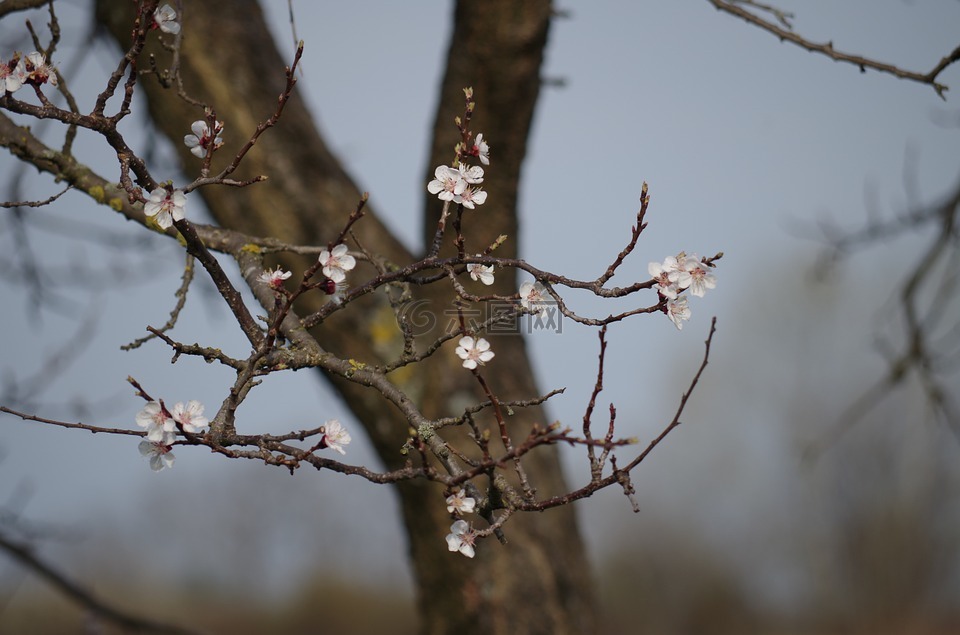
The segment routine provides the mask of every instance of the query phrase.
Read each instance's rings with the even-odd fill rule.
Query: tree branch
[[[868,68],[900,78],[932,86],[935,91],[942,99],[946,99],[944,94],[949,87],[936,81],[940,73],[951,64],[960,60],[960,45],[943,58],[928,73],[923,73],[905,70],[893,65],[855,54],[845,53],[834,49],[832,41],[824,43],[815,43],[795,33],[787,27],[783,27],[755,15],[731,1],[719,0],[707,0],[718,10],[736,16],[776,36],[782,41],[788,41],[806,50],[824,55],[836,61],[856,65],[863,73]],[[779,14],[772,7],[755,5],[759,8]]]

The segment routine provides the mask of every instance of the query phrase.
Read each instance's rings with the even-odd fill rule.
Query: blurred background
[[[650,186],[649,226],[614,284],[647,278],[647,263],[684,250],[710,256],[722,250],[717,289],[691,301],[693,317],[680,333],[660,314],[610,328],[607,371],[598,409],[616,404],[619,435],[637,437],[643,448],[669,421],[699,363],[712,315],[719,321],[710,364],[678,428],[635,472],[639,514],[613,489],[578,504],[610,633],[960,633],[960,443],[913,375],[861,408],[857,401],[890,371],[883,350],[905,347],[898,292],[935,235],[935,227],[909,227],[877,241],[855,244],[831,260],[824,230],[852,234],[870,222],[936,206],[958,187],[960,118],[955,95],[942,101],[932,89],[806,53],[703,3],[608,1],[563,4],[550,34],[544,80],[522,187],[522,253],[533,265],[577,278],[595,278],[628,241],[643,181]],[[409,633],[416,629],[402,527],[390,489],[336,474],[285,471],[178,447],[175,468],[153,474],[130,439],[63,430],[0,415],[0,524],[37,540],[39,554],[97,595],[140,615],[225,632]],[[0,212],[0,404],[42,416],[131,429],[141,404],[125,381],[128,374],[169,402],[199,399],[213,411],[231,382],[230,372],[187,358],[172,366],[167,348],[155,341],[128,353],[119,348],[166,321],[184,265],[180,246],[121,222],[72,191],[50,207]],[[302,90],[331,146],[395,231],[416,247],[429,136],[454,5],[448,1],[319,3],[293,0],[297,36],[305,41]],[[959,44],[960,2],[861,0],[838,3],[821,0],[780,4],[796,13],[795,29],[809,39],[925,73]],[[338,417],[356,432],[347,460],[378,466],[344,407],[311,372],[269,377],[244,404],[240,419],[254,431],[284,431]],[[551,403],[551,417],[576,427],[596,375],[597,333],[565,321],[561,333],[536,332],[529,338],[543,389],[568,388]],[[6,556],[0,554],[0,632],[77,632],[83,614]],[[58,65],[86,110],[114,66],[118,53],[96,35],[87,1],[57,2],[64,30]],[[194,285],[174,336],[239,352],[245,342],[208,282]],[[940,288],[923,296],[942,318],[934,340],[954,357],[936,375],[956,397],[959,302]],[[172,150],[154,134],[145,115],[133,115],[124,132],[162,177],[183,183]],[[61,188],[2,153],[0,183],[5,200],[43,199]],[[32,48],[23,18],[40,28],[48,19],[37,10],[0,21],[0,57]],[[76,153],[108,179],[118,172],[103,142],[81,132]],[[292,60],[293,40],[287,2],[264,0],[279,44]],[[589,480],[585,456],[574,448],[564,453],[570,481],[575,486]],[[572,295],[575,310],[604,316],[612,309]],[[960,91],[960,68],[954,66],[939,79]],[[929,263],[948,275],[957,262]],[[36,124],[52,140],[63,132]]]

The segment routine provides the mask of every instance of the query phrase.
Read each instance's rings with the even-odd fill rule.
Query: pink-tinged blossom
[[[347,253],[349,248],[344,244],[339,244],[332,249],[332,251],[324,250],[320,253],[319,261],[322,265],[322,273],[337,284],[343,283],[346,278],[346,273],[354,268],[356,264],[355,258]]]
[[[476,501],[471,497],[467,496],[465,490],[461,488],[457,490],[454,494],[446,498],[447,508],[448,513],[455,513],[459,515],[474,512]]]
[[[6,62],[0,61],[0,88],[5,92],[13,93],[20,89],[27,79],[27,72],[24,60],[19,54],[15,54],[13,58]]]
[[[455,197],[459,197],[467,187],[467,183],[462,177],[461,172],[448,166],[441,165],[436,168],[435,173],[435,179],[429,182],[427,188],[429,193],[437,195],[440,200],[449,201],[453,201]]]
[[[690,258],[682,251],[676,256],[667,256],[662,264],[662,268],[667,272],[668,279],[673,283],[681,290],[685,289],[691,284],[692,280],[689,270],[691,265]]]
[[[475,369],[479,365],[483,365],[492,359],[495,355],[490,349],[490,345],[488,341],[483,338],[475,339],[470,336],[464,336],[459,341],[455,352],[463,361],[463,367],[471,370]]]
[[[682,330],[683,326],[683,322],[690,319],[691,312],[687,305],[687,297],[681,297],[677,299],[668,301],[666,307],[667,316],[674,324],[678,330]]]
[[[469,209],[475,209],[475,205],[482,205],[485,201],[487,197],[487,193],[481,189],[467,187],[460,195],[454,198],[454,202],[460,204]]]
[[[547,298],[547,293],[545,287],[538,282],[534,283],[526,282],[521,285],[519,290],[520,300],[522,307],[532,313],[545,317],[547,312],[547,308],[546,304]]]
[[[291,277],[291,272],[285,271],[279,266],[274,270],[265,270],[260,273],[258,277],[259,281],[266,284],[272,288],[279,291],[283,286],[283,282]]]
[[[484,178],[484,171],[482,167],[478,166],[468,166],[462,163],[458,165],[458,173],[465,183],[469,185],[474,185],[482,183]]]
[[[194,434],[200,432],[209,425],[208,419],[202,415],[204,410],[203,404],[195,400],[191,400],[185,405],[181,402],[176,403],[173,408],[171,413],[174,421],[180,424],[185,432]]]
[[[462,520],[457,520],[450,526],[451,533],[446,536],[446,541],[450,552],[459,552],[472,559],[475,555],[474,542],[476,537],[466,521]]]
[[[716,278],[699,258],[694,256],[689,259],[691,263],[689,268],[689,272],[691,276],[691,282],[689,286],[689,290],[692,295],[699,297],[703,297],[707,289],[714,289],[716,286]]]
[[[144,440],[139,443],[138,450],[142,457],[149,457],[150,468],[156,472],[162,471],[163,469],[173,467],[175,458],[171,450],[171,445],[163,442],[156,442]]]
[[[669,299],[676,299],[679,291],[676,284],[669,279],[669,272],[663,268],[662,264],[658,262],[651,262],[648,266],[648,272],[657,282],[656,287],[660,294]]]
[[[489,165],[489,146],[483,139],[483,134],[481,133],[476,136],[475,142],[471,149],[470,154],[478,158],[483,165]]]
[[[209,151],[218,149],[224,144],[221,135],[223,128],[223,123],[219,121],[215,122],[214,130],[212,134],[208,122],[201,120],[197,120],[191,126],[192,134],[184,135],[184,143],[190,150],[193,155],[199,158],[205,158]]]
[[[479,281],[488,286],[492,285],[494,282],[494,265],[485,265],[478,263],[468,263],[466,269],[470,276],[475,281]],[[477,254],[478,258],[481,254]]]
[[[165,4],[154,11],[153,18],[155,26],[164,32],[175,35],[179,33],[181,29],[181,25],[177,21],[177,13],[169,4]]]
[[[147,434],[147,439],[152,442],[166,442],[171,443],[176,429],[174,421],[164,413],[163,409],[159,403],[155,401],[151,401],[145,405],[143,409],[137,414],[135,420],[137,425],[146,430]]]
[[[28,54],[23,62],[26,75],[24,83],[30,83],[38,86],[49,82],[53,86],[57,86],[57,76],[53,67],[46,63],[44,56],[39,52],[34,51]]]
[[[159,187],[151,192],[149,197],[144,206],[144,214],[149,217],[155,217],[155,221],[162,229],[167,230],[174,222],[185,219],[185,194],[179,190],[170,191],[163,187]]]
[[[330,419],[324,425],[324,435],[321,440],[321,447],[329,448],[345,456],[345,451],[343,446],[348,445],[352,439],[350,435],[337,419]]]

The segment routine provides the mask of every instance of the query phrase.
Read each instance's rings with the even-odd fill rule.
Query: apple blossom
[[[173,466],[175,458],[171,450],[171,445],[163,442],[157,442],[144,440],[139,443],[138,450],[142,457],[149,457],[150,466],[153,471],[158,472]]]
[[[474,512],[476,501],[471,497],[466,496],[465,490],[461,488],[457,490],[454,494],[446,498],[447,508],[448,513],[454,513],[461,514]]]
[[[208,427],[209,423],[208,419],[202,416],[205,407],[199,401],[191,400],[185,405],[181,402],[176,403],[173,408],[171,413],[174,421],[180,424],[185,432],[192,433],[202,432],[202,429]]]
[[[191,126],[192,134],[184,135],[184,143],[190,150],[193,155],[199,158],[205,158],[209,151],[218,149],[224,144],[221,135],[223,128],[223,123],[219,121],[215,121],[214,132],[211,133],[208,123],[203,120],[197,120]]]
[[[343,282],[346,277],[346,272],[352,270],[356,264],[355,258],[347,253],[348,249],[345,244],[339,244],[332,249],[332,251],[324,250],[319,254],[319,261],[323,266],[322,270],[323,274],[338,284]]]
[[[177,21],[177,13],[169,4],[165,4],[154,11],[153,18],[155,26],[164,32],[175,35],[179,33],[181,29],[181,25]]]
[[[449,551],[454,552],[458,551],[467,557],[472,558],[476,555],[474,547],[475,536],[466,521],[462,520],[457,520],[451,526],[451,533],[446,536],[446,540]]]
[[[483,365],[492,359],[495,355],[490,349],[490,345],[488,341],[483,338],[475,339],[470,336],[464,336],[459,341],[458,346],[455,350],[456,354],[463,360],[463,367],[471,370],[476,369],[478,365]]]
[[[466,268],[471,278],[475,281],[479,281],[488,286],[494,284],[494,265],[485,265],[478,263],[468,263]],[[477,254],[478,258],[481,254]]]
[[[150,193],[148,200],[144,203],[144,214],[149,217],[156,217],[155,221],[162,229],[167,230],[174,222],[185,219],[185,194],[180,190],[170,191],[163,187],[158,187]]]
[[[324,425],[324,435],[321,440],[321,447],[326,447],[338,451],[341,455],[345,455],[345,451],[342,446],[347,445],[351,442],[352,438],[342,425],[337,419],[330,419]]]

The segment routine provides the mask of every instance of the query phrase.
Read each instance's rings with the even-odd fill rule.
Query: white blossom
[[[521,285],[519,290],[520,300],[522,307],[535,314],[545,317],[547,312],[546,300],[547,294],[545,287],[538,282],[533,283],[526,282]]]
[[[169,191],[165,188],[159,187],[150,193],[149,199],[144,203],[144,214],[149,217],[155,217],[156,222],[162,229],[166,230],[175,222],[185,218],[185,194],[180,190]]]
[[[475,339],[470,336],[464,336],[459,341],[455,352],[463,361],[463,367],[471,370],[477,368],[478,365],[483,365],[492,359],[495,355],[490,349],[490,345],[488,341],[483,338]]]
[[[483,183],[484,173],[483,167],[477,166],[468,166],[462,163],[458,165],[458,173],[465,183],[470,185]]]
[[[709,270],[705,264],[698,258],[694,256],[689,259],[692,263],[688,270],[691,277],[691,282],[689,286],[689,290],[692,295],[699,297],[703,297],[707,289],[714,289],[716,286],[716,277]]]
[[[478,263],[468,263],[466,268],[471,278],[475,281],[479,281],[488,286],[494,284],[494,265],[485,265]],[[480,253],[476,255],[480,258]]]
[[[472,558],[476,555],[474,547],[475,535],[465,520],[457,520],[451,526],[451,533],[446,536],[446,540],[449,551],[454,552],[458,551],[467,557]]]
[[[489,165],[489,146],[483,139],[483,134],[479,133],[476,137],[474,145],[471,154],[478,157],[481,163],[485,165]]]
[[[474,512],[476,501],[472,497],[466,496],[465,490],[461,488],[452,495],[446,498],[447,508],[448,513],[453,513],[462,514]]]
[[[171,413],[174,421],[180,424],[185,432],[192,433],[202,432],[202,429],[208,427],[209,423],[208,419],[202,416],[204,409],[203,404],[195,400],[191,400],[185,405],[181,402],[176,403],[173,408]]]
[[[342,455],[345,455],[345,451],[342,446],[348,445],[352,439],[350,435],[337,419],[330,419],[324,425],[324,435],[321,441],[322,447],[327,447],[338,452]]]
[[[165,4],[154,11],[153,17],[155,25],[163,32],[175,35],[180,32],[181,26],[177,21],[177,13],[169,4]]]
[[[170,445],[162,442],[157,442],[144,440],[139,443],[138,449],[141,456],[149,457],[150,466],[153,471],[158,472],[162,470],[173,466],[175,459]]]
[[[676,256],[667,256],[661,266],[666,273],[669,280],[673,283],[681,290],[685,289],[691,284],[692,280],[689,270],[691,265],[690,258],[682,251]]]
[[[34,51],[28,54],[25,59],[20,61],[24,64],[24,69],[26,73],[26,78],[24,82],[32,83],[39,86],[45,83],[49,83],[54,86],[58,85],[56,73],[52,66],[46,63],[45,59],[42,53]]]
[[[5,92],[13,93],[20,89],[27,79],[27,72],[24,60],[18,53],[10,60],[5,62],[0,59],[0,86]]]
[[[339,244],[332,249],[332,251],[324,250],[320,253],[319,261],[323,266],[322,270],[323,274],[338,284],[343,282],[346,277],[346,272],[352,270],[356,264],[355,258],[347,253],[348,249],[345,244]]]
[[[143,409],[137,414],[135,420],[137,425],[145,429],[147,433],[147,439],[152,442],[162,442],[171,443],[175,435],[176,426],[174,421],[165,414],[160,404],[154,400],[145,405]]]
[[[462,204],[465,208],[474,209],[476,205],[480,205],[484,203],[487,197],[487,193],[481,189],[475,188],[467,187],[461,194],[453,199],[455,203]]]
[[[669,299],[676,299],[679,291],[677,285],[669,279],[669,272],[663,268],[662,264],[658,262],[650,262],[648,266],[648,272],[657,282],[656,287],[660,294]]]
[[[687,305],[687,299],[685,296],[677,299],[668,301],[666,307],[667,315],[677,328],[678,330],[682,330],[683,326],[683,321],[690,320],[691,312]]]
[[[461,172],[448,166],[442,165],[436,168],[435,173],[435,179],[429,182],[427,186],[428,192],[437,195],[440,200],[449,201],[453,201],[455,197],[459,197],[467,187],[467,182],[462,176]]]
[[[283,281],[289,279],[292,274],[278,266],[275,270],[265,270],[260,273],[258,277],[259,281],[266,284],[274,289],[280,289],[283,285]]]
[[[208,123],[203,120],[197,120],[191,126],[192,134],[184,135],[184,143],[190,150],[193,155],[199,158],[204,158],[211,149],[214,150],[218,149],[224,144],[221,135],[223,128],[223,123],[219,121],[215,121],[214,132],[211,133]]]

